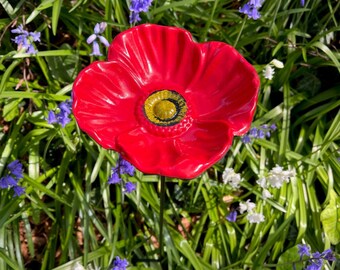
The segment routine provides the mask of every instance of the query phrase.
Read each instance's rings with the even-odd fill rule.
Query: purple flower
[[[99,43],[96,41],[99,40],[100,42],[101,43],[105,45],[103,46],[109,47],[109,43],[105,37],[101,35],[105,30],[106,26],[107,28],[107,23],[103,22],[99,23],[97,23],[94,28],[94,34],[90,35],[87,40],[86,42],[89,44],[93,43],[92,44],[92,52],[90,55],[96,56],[100,56],[102,55],[100,51]]]
[[[242,13],[246,14],[249,18],[256,20],[260,18],[261,16],[258,10],[262,5],[264,1],[265,0],[250,0],[249,2],[245,4],[242,8],[239,9],[239,12]]]
[[[250,0],[249,3],[251,5],[255,7],[256,8],[260,8],[261,7],[263,2],[265,1],[263,0]]]
[[[130,23],[133,24],[138,22],[142,20],[141,19],[139,15],[139,13],[133,12],[131,12],[129,18]]]
[[[257,137],[258,131],[259,130],[255,127],[254,127],[250,129],[249,134],[249,135],[253,137]]]
[[[23,167],[21,163],[17,160],[14,160],[14,161],[8,164],[7,168],[10,172],[13,175],[18,179],[24,178],[23,177]]]
[[[34,42],[40,42],[40,37],[41,33],[39,32],[29,32],[25,30],[24,30],[22,25],[19,25],[18,28],[14,29],[11,30],[12,33],[18,34],[20,34],[13,39],[12,39],[18,46],[20,50],[20,48],[24,48],[26,53],[31,54],[35,54],[38,52],[35,48],[34,46]]]
[[[113,268],[110,270],[126,270],[127,266],[129,265],[128,261],[126,259],[122,259],[118,256],[117,255],[113,263]]]
[[[277,128],[278,127],[274,124],[273,123],[270,127],[271,132],[272,131],[275,131]]]
[[[23,167],[21,163],[17,160],[14,160],[14,161],[10,163],[7,165],[7,169],[9,173],[0,179],[0,189],[2,189],[13,188],[14,192],[14,197],[19,196],[23,194],[25,190],[24,188],[18,185],[18,181],[23,178]]]
[[[257,138],[260,138],[261,139],[265,138],[265,134],[263,130],[261,129],[258,130]]]
[[[39,51],[35,49],[33,45],[34,44],[29,44],[27,48],[26,49],[26,53],[31,54],[35,54]]]
[[[55,112],[51,111],[49,111],[47,119],[48,123],[51,124],[57,123],[61,125],[63,127],[65,127],[71,120],[69,117],[70,112],[71,114],[72,106],[72,99],[71,99],[64,102],[61,102],[58,106],[59,113],[56,114]]]
[[[336,259],[332,250],[330,249],[328,249],[326,250],[321,253],[321,257],[326,260],[331,261],[335,261]]]
[[[57,115],[59,124],[63,127],[64,127],[72,120],[69,117],[69,113],[62,111]]]
[[[16,29],[12,29],[11,32],[16,34],[20,34],[29,35],[28,31],[27,31],[23,29],[23,25],[19,25]]]
[[[30,31],[29,36],[31,36],[34,42],[38,42],[36,41],[40,42],[40,38],[41,34],[40,32],[31,32]]]
[[[120,183],[122,179],[121,178],[120,176],[123,174],[127,174],[133,177],[135,170],[134,166],[120,156],[119,157],[116,165],[113,169],[112,167],[112,173],[108,180],[108,183],[111,184],[116,184]]]
[[[10,175],[6,175],[0,179],[0,188],[3,189],[10,188],[16,186],[17,186],[17,180],[13,177]]]
[[[305,270],[321,270],[322,268],[322,262],[320,267],[320,264],[312,262],[312,263],[305,268]]]
[[[244,135],[241,139],[241,141],[245,144],[250,143],[251,142],[251,138],[247,135]]]
[[[304,244],[299,244],[297,245],[298,249],[298,253],[300,256],[300,261],[304,255],[308,256],[309,258],[310,254],[310,247]]]
[[[139,15],[140,12],[147,12],[152,3],[152,0],[131,0],[131,4],[129,8],[131,12],[130,15],[130,23],[132,24],[137,22],[141,20],[140,16]]]
[[[53,124],[58,122],[56,115],[53,111],[49,111],[47,120],[48,122],[48,124]]]
[[[255,139],[260,138],[258,139],[270,138],[271,136],[271,132],[275,131],[277,128],[275,124],[268,126],[268,124],[264,124],[259,127],[260,128],[255,127],[251,128],[247,134],[242,137],[242,142],[246,144],[251,142],[251,139]]]
[[[127,161],[125,160],[120,156],[119,157],[119,161],[118,159],[119,166],[119,170],[120,174],[125,174],[125,173],[131,176],[135,175],[134,174],[135,169],[134,166]]]
[[[59,107],[59,108],[62,112],[70,114],[71,112],[72,101],[71,103],[69,99],[68,101],[64,102],[61,102],[58,107]]]
[[[127,182],[124,187],[125,191],[124,192],[129,194],[130,193],[131,193],[136,190],[136,186],[135,184],[131,182]]]
[[[305,0],[301,0],[300,2],[301,6],[304,6],[305,4]]]
[[[321,257],[321,253],[317,251],[318,252],[312,253],[312,258],[315,259],[320,259]]]
[[[137,13],[142,12],[147,12],[150,6],[151,6],[152,0],[131,0],[131,4],[129,8],[131,12],[132,11]]]
[[[119,175],[117,170],[115,168],[111,170],[113,171],[112,173],[108,180],[108,183],[111,184],[117,184],[121,182],[122,180]]]
[[[234,210],[232,211],[227,215],[226,219],[230,222],[235,222],[237,217],[237,211]]]
[[[14,193],[14,197],[18,197],[25,193],[25,188],[20,186],[15,186],[13,187]]]
[[[94,56],[102,56],[101,52],[100,51],[99,45],[97,41],[93,41],[92,46],[92,53],[89,55]]]

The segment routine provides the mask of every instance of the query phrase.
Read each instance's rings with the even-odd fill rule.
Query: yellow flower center
[[[144,113],[147,119],[152,123],[159,126],[171,126],[177,124],[184,118],[187,111],[187,107],[185,99],[178,93],[174,91],[166,90],[161,90],[152,93],[144,102]]]
[[[171,119],[176,116],[177,111],[176,106],[172,101],[166,100],[161,100],[156,103],[153,108],[153,112],[155,117],[163,121],[165,121]]]

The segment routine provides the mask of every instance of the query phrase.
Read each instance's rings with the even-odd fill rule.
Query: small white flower
[[[239,210],[242,215],[245,211],[250,212],[256,207],[256,204],[250,201],[250,199],[248,199],[245,203],[241,202],[240,202],[239,206]]]
[[[255,182],[259,185],[259,186],[263,188],[267,188],[267,182],[265,177],[263,177],[259,179]]]
[[[280,61],[276,59],[274,59],[269,63],[271,64],[275,66],[275,67],[280,69],[284,67],[284,66],[283,62]]]
[[[269,185],[275,188],[280,188],[283,184],[283,182],[289,182],[290,178],[291,177],[295,176],[295,173],[293,171],[287,170],[288,171],[283,170],[283,168],[278,165],[277,165],[269,172],[269,176],[267,178]]]
[[[266,79],[272,80],[273,78],[273,76],[275,72],[274,68],[272,68],[272,66],[268,64],[269,65],[266,65],[263,71],[263,74]]]
[[[268,191],[270,190],[264,189],[263,188],[262,195],[263,199],[273,198],[272,197],[274,196]]]
[[[242,180],[240,174],[233,172],[235,171],[231,168],[226,168],[223,173],[222,175],[222,179],[224,184],[229,184],[232,188],[236,189],[240,187],[239,185]]]
[[[248,221],[251,223],[259,223],[264,221],[265,219],[264,215],[261,213],[249,213],[247,216]]]

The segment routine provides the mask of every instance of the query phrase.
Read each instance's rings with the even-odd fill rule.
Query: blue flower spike
[[[227,215],[226,219],[230,222],[235,222],[237,217],[237,211],[234,210],[232,211]]]
[[[12,33],[17,34],[19,34],[13,39],[12,39],[18,46],[19,51],[22,47],[26,53],[31,54],[37,54],[38,51],[36,50],[34,46],[34,42],[40,42],[40,38],[41,34],[40,32],[29,32],[26,30],[24,30],[23,25],[20,25],[16,28],[11,30]]]
[[[21,163],[17,160],[14,160],[14,161],[8,164],[7,166],[8,174],[0,178],[0,189],[6,189],[10,188],[13,189],[14,193],[14,197],[18,197],[24,194],[25,188],[18,185],[18,181],[22,179],[23,177],[23,167]]]
[[[92,53],[89,55],[94,56],[102,56],[102,55],[98,41],[104,45],[104,46],[109,47],[109,43],[105,37],[101,35],[105,30],[107,26],[107,23],[103,22],[99,23],[97,23],[94,28],[94,33],[88,37],[87,41],[85,41],[89,44],[92,44]]]
[[[126,259],[122,259],[118,256],[117,255],[113,263],[113,268],[110,270],[126,270],[129,264],[127,260]]]
[[[130,14],[130,23],[133,24],[138,22],[141,21],[140,15],[138,15],[142,12],[147,12],[150,7],[152,3],[152,0],[131,0],[131,3],[129,8],[131,13]]]
[[[65,127],[71,120],[69,115],[71,114],[72,108],[72,99],[62,102],[58,105],[58,111],[60,112],[56,113],[52,110],[48,112],[47,122],[50,124],[59,124],[63,127]]]
[[[108,180],[109,185],[110,184],[118,184],[122,182],[122,180],[121,176],[125,174],[126,174],[133,177],[135,170],[134,166],[120,156],[119,157],[116,166],[111,169],[111,174]],[[124,186],[124,191],[125,193],[129,193],[133,192],[136,188],[135,184],[131,182],[127,182]]]
[[[256,20],[260,18],[261,16],[258,10],[262,5],[264,1],[265,0],[251,0],[238,10],[240,11],[239,12],[244,14],[248,16],[251,19]]]

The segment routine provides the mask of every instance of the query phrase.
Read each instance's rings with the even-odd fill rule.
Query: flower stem
[[[243,31],[247,18],[246,15],[243,20],[241,28],[235,41],[233,45],[233,47],[236,47],[239,40]]]
[[[159,241],[160,255],[160,259],[164,256],[163,239],[163,232],[164,214],[165,195],[165,185],[166,177],[161,175],[161,179],[160,196],[160,210],[159,229]]]

